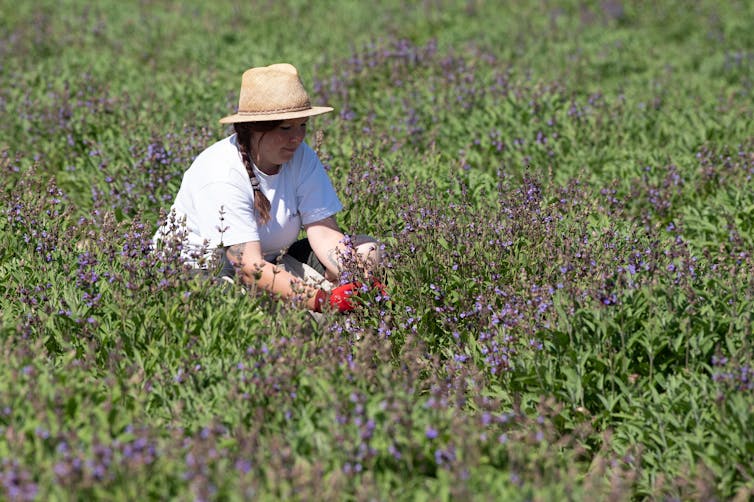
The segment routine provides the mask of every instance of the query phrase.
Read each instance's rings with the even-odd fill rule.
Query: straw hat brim
[[[257,122],[283,120],[302,118],[324,114],[335,110],[331,107],[316,106],[307,109],[295,111],[283,112],[257,113],[238,113],[224,117],[218,121],[221,123],[226,124],[245,122]]]

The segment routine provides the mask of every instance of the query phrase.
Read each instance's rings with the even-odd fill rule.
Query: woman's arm
[[[379,244],[375,239],[365,235],[357,235],[352,237],[349,246],[344,241],[344,234],[340,231],[334,216],[304,226],[311,246],[317,257],[326,268],[325,279],[335,282],[339,279],[344,263],[354,263],[354,259],[366,276],[375,271],[376,267],[380,264],[382,255]]]
[[[340,230],[334,216],[329,217],[304,226],[311,247],[317,257],[326,269],[325,278],[332,282],[337,281],[340,276],[341,270],[341,259],[349,250],[344,243],[344,235]]]
[[[316,305],[319,289],[306,285],[303,281],[286,271],[265,260],[262,254],[260,241],[251,241],[244,243],[228,246],[226,250],[226,254],[231,263],[235,265],[237,275],[244,284],[254,285],[285,299],[291,299],[299,295],[304,299],[306,307],[311,310],[320,310],[321,306]],[[321,294],[318,299],[322,300]]]

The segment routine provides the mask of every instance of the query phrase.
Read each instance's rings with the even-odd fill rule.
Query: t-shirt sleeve
[[[215,182],[205,185],[193,200],[194,210],[192,214],[197,215],[198,220],[199,234],[211,238],[210,247],[220,247],[260,240],[253,207],[253,201],[249,199],[248,193],[240,187],[229,182]]]
[[[305,153],[299,181],[297,185],[297,202],[302,224],[306,225],[321,220],[339,212],[343,207],[329,177],[317,155],[311,148],[305,145]]]

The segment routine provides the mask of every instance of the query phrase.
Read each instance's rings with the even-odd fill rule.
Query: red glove
[[[388,295],[384,286],[378,279],[374,278],[372,280],[372,288],[378,290],[380,295],[385,299]]]
[[[333,289],[330,293],[329,302],[332,307],[337,309],[340,313],[352,311],[355,309],[355,305],[350,300],[351,297],[358,292],[361,284],[355,283],[348,283]]]
[[[314,304],[314,311],[321,312],[328,302],[332,308],[336,309],[341,313],[349,312],[355,309],[355,305],[350,300],[353,295],[356,294],[360,285],[359,283],[348,283],[335,288],[330,292],[320,289],[317,293]]]
[[[319,290],[315,299],[315,311],[321,312],[324,305],[329,302],[330,306],[342,313],[349,312],[355,310],[356,304],[352,301],[352,297],[359,294],[362,284],[358,282],[347,283],[335,288],[328,293],[323,290]],[[372,284],[373,289],[378,289],[380,293],[383,297],[388,297],[384,287],[378,280],[373,279]]]

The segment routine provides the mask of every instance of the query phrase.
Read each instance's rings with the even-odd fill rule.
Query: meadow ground
[[[751,315],[754,304],[754,125],[752,119],[754,59],[754,4],[744,1],[523,0],[507,2],[428,0],[416,3],[339,1],[23,1],[0,0],[0,312],[0,492],[7,500],[637,500],[747,500],[754,495],[754,382]],[[382,237],[388,297],[366,296],[359,311],[313,324],[308,314],[238,288],[221,288],[184,270],[173,254],[152,254],[149,242],[194,155],[229,131],[216,120],[234,111],[242,70],[281,61],[296,64],[315,102],[331,104],[337,112],[314,119],[310,141],[321,155],[345,206],[338,219],[345,231]]]

